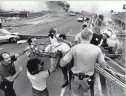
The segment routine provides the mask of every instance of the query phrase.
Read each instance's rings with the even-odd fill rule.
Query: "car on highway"
[[[17,33],[11,33],[4,29],[1,30],[5,30],[4,31],[0,31],[0,43],[8,42],[13,43],[18,42],[16,41],[20,39],[20,36],[17,36],[20,34],[16,32]]]
[[[81,22],[85,21],[85,23],[87,18],[83,16],[80,16],[80,18],[79,16],[77,20],[80,22]]]
[[[79,16],[77,20],[80,22],[83,22],[84,21],[84,17],[82,15],[80,18]]]

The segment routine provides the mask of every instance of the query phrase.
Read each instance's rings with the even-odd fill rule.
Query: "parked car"
[[[4,29],[1,29],[0,32],[0,43],[7,42],[13,43],[18,41],[17,40],[21,39],[20,38],[18,35],[20,34],[18,33],[11,33]],[[2,31],[1,32],[1,30],[2,30]]]

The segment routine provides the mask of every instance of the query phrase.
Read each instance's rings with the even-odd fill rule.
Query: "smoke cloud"
[[[46,3],[48,8],[51,10],[62,11],[68,11],[68,10],[70,6],[66,1],[47,1]]]

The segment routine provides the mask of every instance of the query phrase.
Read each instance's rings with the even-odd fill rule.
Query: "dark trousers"
[[[67,72],[69,72],[73,66],[74,62],[73,58],[70,63],[69,63],[65,66],[64,67],[60,67],[64,76],[64,79],[68,81],[68,76]]]
[[[1,84],[1,88],[4,92],[5,95],[3,96],[16,96],[16,94],[13,88],[13,82],[12,82],[6,81],[8,82],[2,82]]]
[[[64,78],[65,81],[68,81],[68,76],[67,71],[68,71],[67,67],[61,67],[61,68]]]
[[[32,89],[33,96],[49,96],[49,94],[47,88],[46,88],[42,91],[37,90],[33,88]]]

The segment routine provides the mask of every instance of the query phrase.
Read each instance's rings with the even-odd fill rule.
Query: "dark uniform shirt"
[[[10,76],[13,76],[16,72],[14,64],[14,60],[15,61],[18,59],[14,56],[15,55],[11,56],[11,63],[9,65],[5,65],[1,64],[0,67],[0,75],[2,80]]]
[[[95,45],[99,45],[101,41],[103,38],[102,34],[99,34],[93,33],[93,35],[92,39],[90,43]]]

